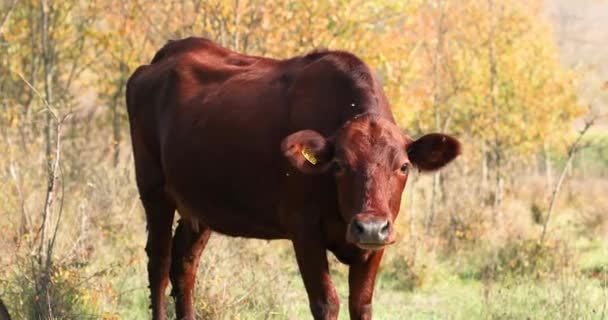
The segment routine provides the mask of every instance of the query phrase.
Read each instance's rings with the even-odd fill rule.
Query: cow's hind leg
[[[151,306],[153,319],[165,320],[165,291],[168,284],[169,273],[171,261],[171,245],[172,225],[174,216],[175,208],[167,198],[164,192],[158,189],[145,195],[142,199],[146,214],[148,234],[146,247],[146,251],[148,258],[148,271],[149,285],[151,296]]]
[[[172,295],[175,300],[176,313],[177,319],[195,319],[194,309],[192,303],[192,293],[195,282],[197,269],[200,256],[206,245],[210,236],[211,232],[209,228],[199,225],[196,231],[189,220],[180,219],[173,239],[172,258],[170,276],[172,284]]]
[[[175,211],[175,205],[165,191],[165,178],[159,161],[145,146],[137,132],[132,132],[134,158],[137,184],[143,206],[144,206],[148,232],[147,236],[146,251],[148,258],[148,275],[153,319],[163,320],[166,316],[165,311],[165,291],[168,284],[171,259],[171,245],[172,227]]]

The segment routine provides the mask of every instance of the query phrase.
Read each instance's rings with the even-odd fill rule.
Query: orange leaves
[[[558,52],[546,23],[539,14],[535,5],[520,1],[495,1],[493,11],[489,11],[486,2],[474,1],[447,1],[442,6],[425,6],[419,13],[424,18],[418,18],[419,25],[415,26],[416,34],[424,42],[425,54],[419,55],[417,63],[422,66],[423,72],[419,81],[426,84],[422,87],[430,88],[427,99],[434,109],[421,114],[421,120],[431,128],[446,119],[452,119],[450,131],[467,132],[482,139],[498,139],[505,150],[519,151],[520,156],[534,152],[540,143],[555,136],[555,131],[568,125],[579,107],[574,99],[575,89],[571,82],[571,75],[559,65]],[[418,85],[411,92],[412,96],[424,98]],[[493,72],[490,56],[494,59],[495,67]],[[565,114],[571,115],[566,117],[558,117]]]
[[[550,137],[553,130],[565,127],[578,113],[573,74],[562,69],[549,25],[540,15],[541,1],[509,0],[494,0],[491,12],[486,1],[473,0],[411,1],[378,0],[374,1],[332,0],[328,1],[262,0],[230,0],[141,1],[95,0],[72,7],[57,3],[62,24],[55,27],[60,77],[69,78],[70,66],[86,66],[86,87],[92,87],[101,99],[113,99],[126,78],[136,66],[148,62],[156,50],[168,40],[188,36],[205,36],[229,48],[247,53],[282,58],[304,53],[317,48],[341,49],[352,51],[363,58],[378,73],[398,120],[403,127],[419,126],[421,130],[445,130],[487,140],[489,129],[508,146],[518,150],[533,150],[540,136]],[[7,65],[25,75],[30,69],[26,62],[30,53],[29,13],[36,11],[36,1],[16,10],[2,37],[9,42]],[[496,79],[491,80],[490,43],[496,66]],[[608,82],[601,87],[608,90]]]

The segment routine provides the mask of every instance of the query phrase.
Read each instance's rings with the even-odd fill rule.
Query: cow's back
[[[231,234],[232,230],[224,229],[219,225],[235,225],[224,221],[215,221],[214,217],[231,216],[238,212],[246,212],[257,217],[264,229],[276,230],[278,226],[274,214],[276,206],[276,185],[268,181],[276,181],[277,158],[273,154],[273,146],[278,145],[284,128],[280,127],[285,114],[281,107],[281,84],[272,82],[273,74],[281,63],[274,60],[237,54],[203,39],[190,38],[169,43],[156,54],[150,65],[140,67],[129,80],[127,95],[128,109],[133,141],[154,156],[162,169],[164,177],[163,184],[177,203],[181,214],[198,216],[202,212],[225,210],[226,214],[215,214],[210,217],[197,217],[204,223],[214,226],[216,230]],[[276,231],[261,230],[252,235],[263,237],[277,237]]]
[[[188,38],[183,40],[171,41],[156,53],[150,64],[139,67],[130,78],[127,85],[127,105],[132,135],[162,162],[163,146],[171,143],[168,136],[188,130],[189,119],[209,113],[209,108],[205,107],[215,100],[212,96],[220,92],[219,88],[223,86],[229,79],[254,70],[251,66],[260,61],[270,62],[272,60],[236,54],[203,38]]]

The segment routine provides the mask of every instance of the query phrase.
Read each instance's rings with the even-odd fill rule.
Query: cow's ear
[[[457,157],[461,151],[461,146],[458,140],[448,135],[437,133],[432,133],[423,136],[407,145],[407,153],[411,163],[421,171],[433,171],[439,169],[447,164]]]
[[[327,171],[333,157],[334,149],[333,143],[314,130],[303,130],[294,133],[288,136],[282,141],[281,148],[282,153],[290,162],[294,167],[303,172],[309,174],[318,174]]]

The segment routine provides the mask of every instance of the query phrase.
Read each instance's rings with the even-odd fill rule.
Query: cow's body
[[[169,43],[157,53],[150,65],[140,67],[128,81],[127,99],[138,185],[147,216],[149,235],[147,248],[154,318],[164,317],[164,290],[170,272],[179,317],[192,318],[191,295],[198,259],[211,231],[233,236],[267,239],[291,239],[311,302],[311,310],[316,318],[333,319],[338,315],[337,297],[329,279],[325,250],[331,250],[342,262],[352,265],[350,311],[353,318],[371,317],[371,294],[376,271],[383,250],[367,250],[346,240],[350,224],[342,214],[335,178],[329,173],[306,174],[306,168],[298,170],[298,162],[287,155],[298,150],[300,140],[286,144],[287,137],[302,130],[312,130],[324,137],[330,137],[353,121],[368,129],[379,123],[396,136],[393,119],[384,93],[365,64],[351,54],[343,52],[317,52],[284,61],[238,54],[199,38],[190,38]],[[172,241],[171,223],[176,208],[181,218]],[[407,177],[397,181],[399,196]],[[327,160],[320,151],[319,161]],[[394,204],[385,211],[395,211]]]

